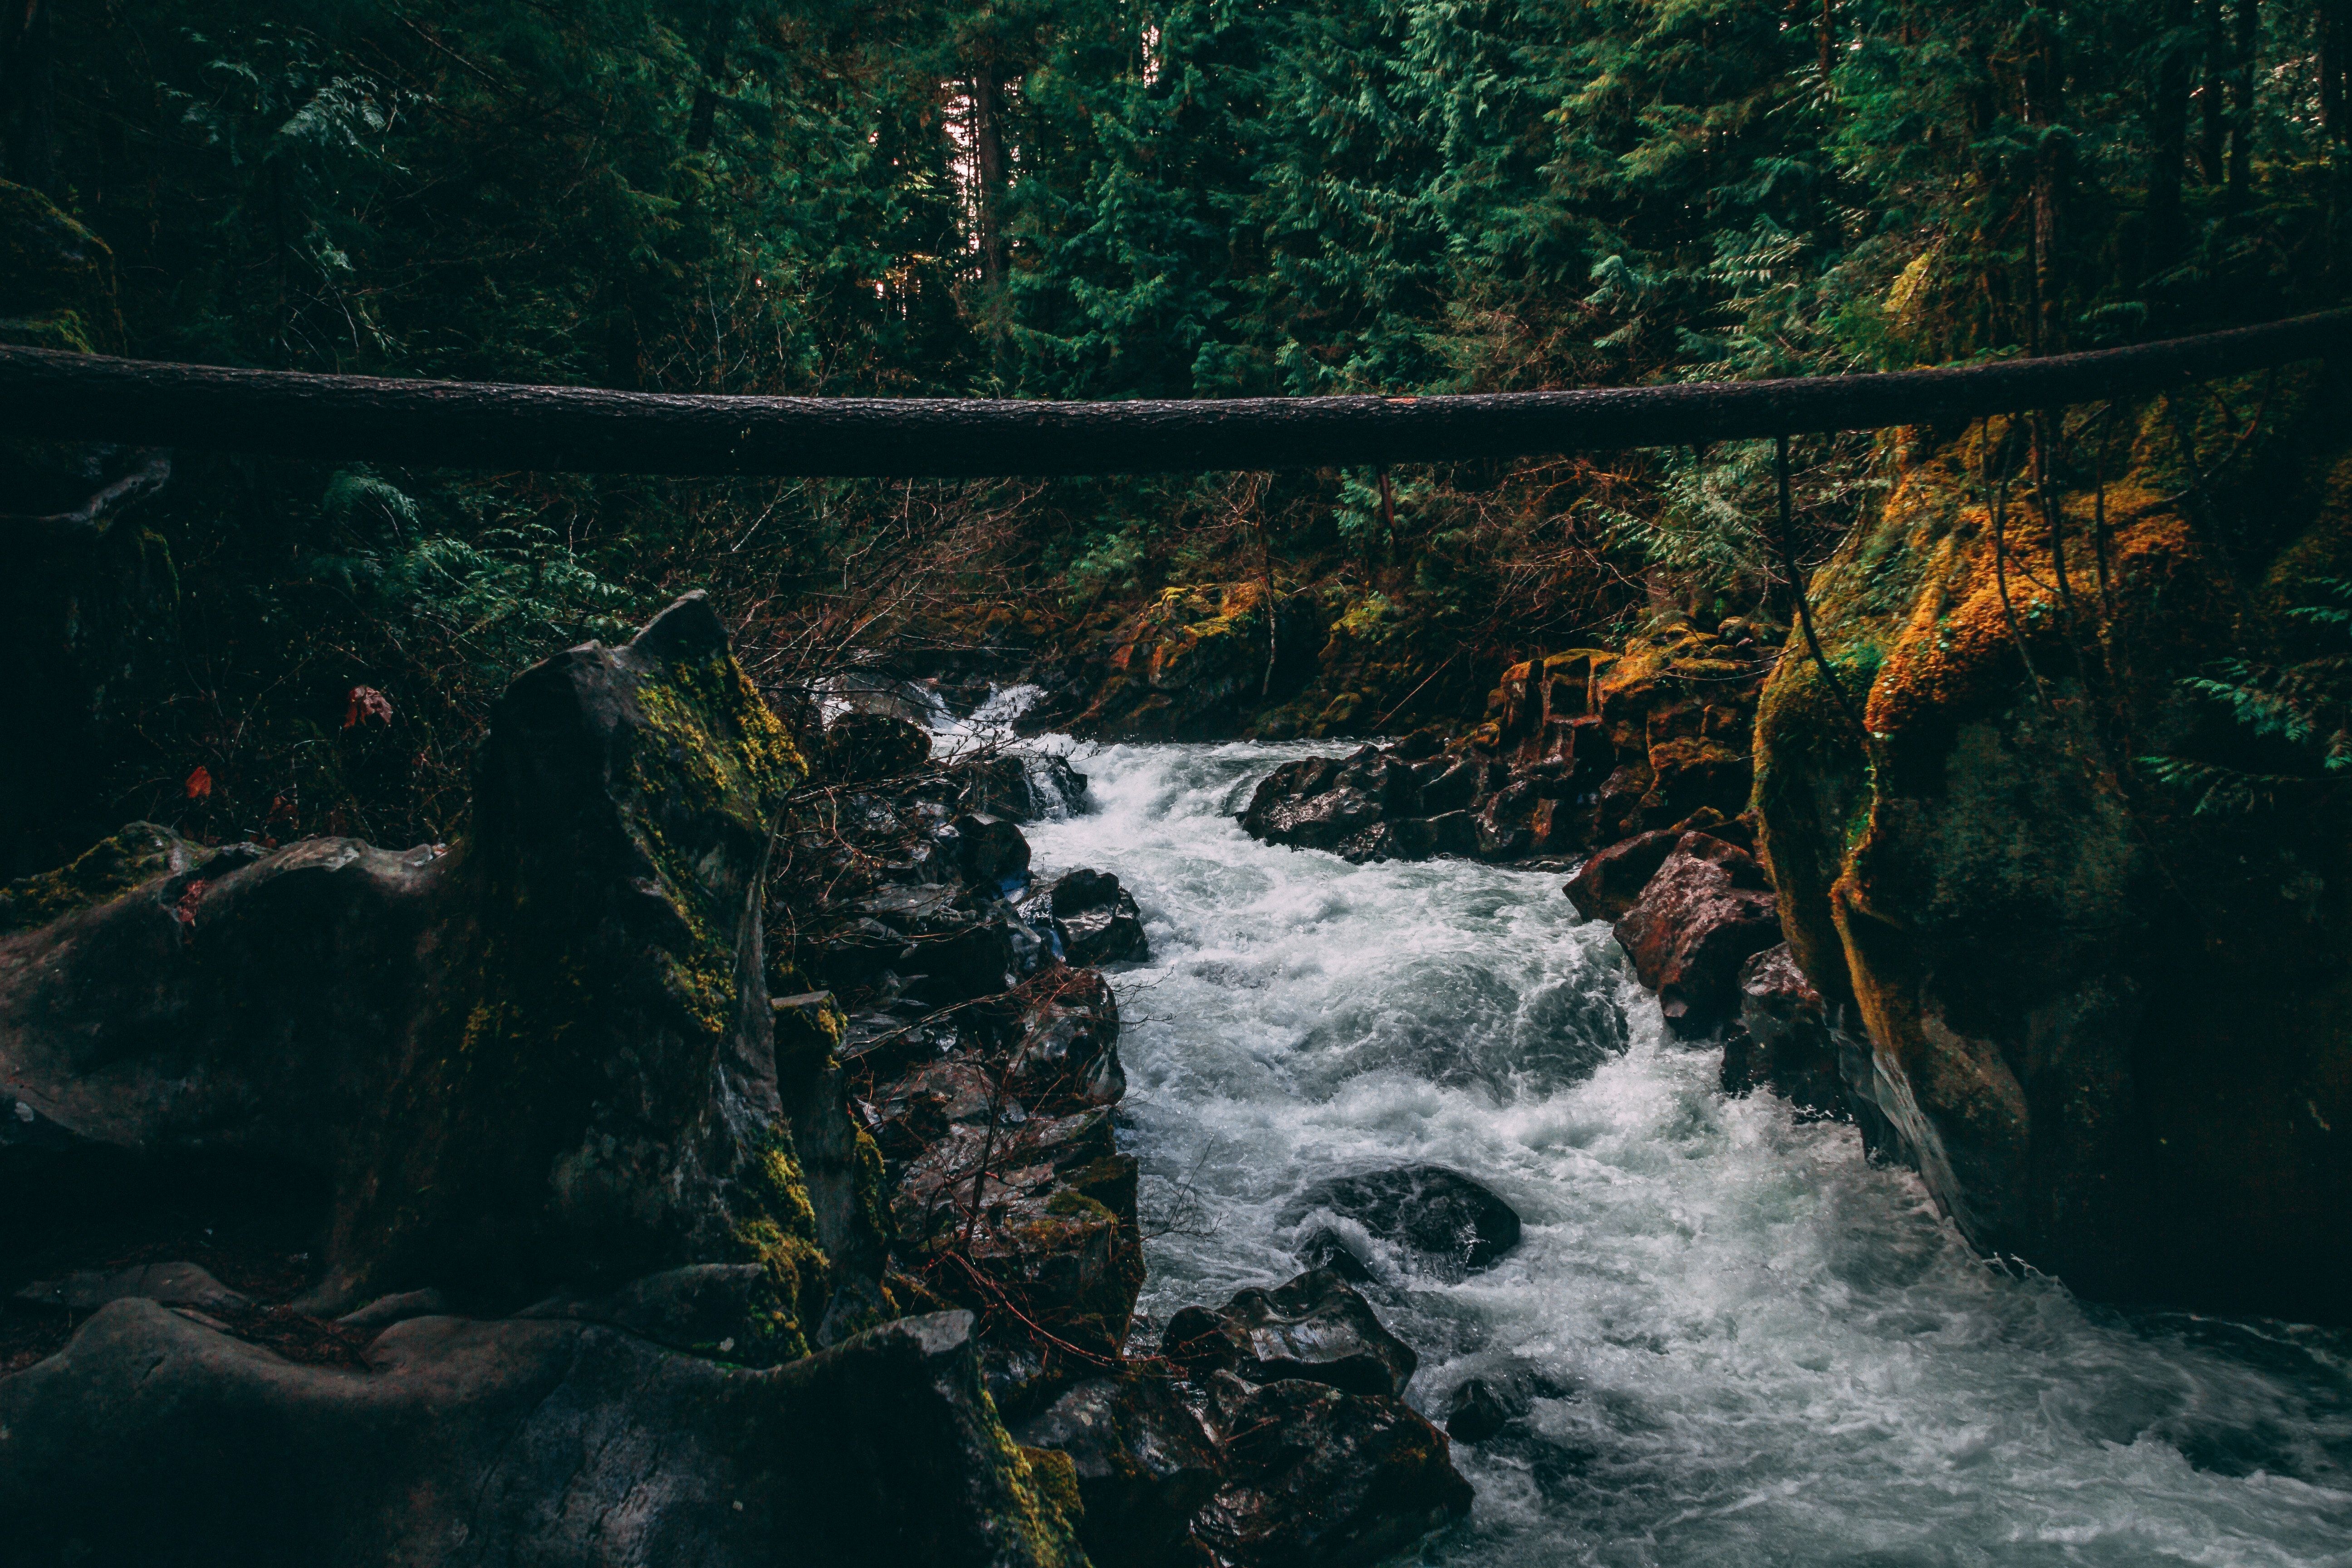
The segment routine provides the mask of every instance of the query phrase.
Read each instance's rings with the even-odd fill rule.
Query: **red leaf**
[[[213,789],[213,780],[207,769],[199,763],[187,777],[184,785],[186,796],[192,800],[203,800],[208,798]]]
[[[208,890],[209,883],[207,879],[195,879],[187,884],[173,910],[173,917],[184,923],[191,926],[194,923],[196,909]]]
[[[386,696],[375,689],[363,685],[356,685],[350,691],[343,728],[348,731],[369,721],[378,721],[388,727],[394,717],[393,706]]]

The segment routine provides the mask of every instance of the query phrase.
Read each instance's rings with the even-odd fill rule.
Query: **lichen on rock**
[[[2129,457],[2101,492],[2079,474],[2058,510],[2062,575],[2047,519],[2023,480],[2007,498],[1999,554],[1984,469],[2006,426],[1907,452],[1884,509],[1851,534],[1811,586],[1825,655],[1870,732],[1856,734],[1814,660],[1794,646],[1766,691],[1759,719],[1756,807],[1793,956],[1830,1006],[1852,1006],[1874,1046],[1874,1096],[1947,1210],[1981,1249],[2021,1257],[2085,1289],[2303,1315],[2340,1316],[2352,1245],[2352,1153],[2336,1131],[2352,1112],[2352,863],[2335,797],[2322,783],[2250,815],[2201,815],[2147,759],[2185,750],[2245,763],[2248,742],[2187,686],[2226,654],[2281,647],[2303,583],[2352,571],[2352,506],[2342,485],[2344,394],[2315,372],[2284,374],[2265,426],[2249,436],[2160,402],[2139,412]]]

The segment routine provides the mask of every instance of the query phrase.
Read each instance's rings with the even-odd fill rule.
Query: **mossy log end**
[[[1931,424],[2165,390],[2189,382],[2339,353],[2352,343],[2352,308],[2256,327],[2125,348],[1984,365],[1873,374],[1547,392],[1409,397],[1364,396],[1094,403],[655,395],[577,388],[323,375],[153,363],[39,349],[0,347],[0,423],[26,434],[152,447],[191,446],[319,460],[370,460],[412,466],[615,472],[941,478],[1274,469],[1509,458]]]

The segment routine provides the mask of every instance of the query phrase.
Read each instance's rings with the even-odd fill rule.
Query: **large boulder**
[[[1639,901],[1643,890],[1666,860],[1681,837],[1676,831],[1662,829],[1622,841],[1591,855],[1562,889],[1582,919],[1615,921],[1627,914]]]
[[[634,1334],[577,1321],[411,1317],[380,1334],[359,1369],[298,1365],[151,1300],[125,1298],[98,1310],[64,1352],[0,1384],[0,1507],[13,1561],[317,1565],[468,1562],[761,1565],[788,1561],[1075,1568],[1083,1561],[1070,1528],[999,1424],[982,1389],[969,1313],[905,1320],[786,1367],[759,1371],[671,1352]]]
[[[1757,806],[1794,958],[1830,1005],[1853,1005],[1874,1050],[1869,1085],[1932,1193],[1975,1245],[2053,1271],[2084,1291],[2340,1320],[2352,1295],[2352,858],[2330,761],[2341,631],[2298,608],[2334,603],[2329,584],[2352,575],[2352,402],[2315,366],[2229,395],[2256,423],[2224,422],[2221,399],[2158,403],[2118,416],[2135,444],[2104,491],[2063,498],[2063,576],[2045,519],[2013,499],[2000,558],[1979,475],[1979,449],[1911,447],[1885,504],[1852,533],[1810,586],[1822,647],[1869,733],[1858,733],[1801,647],[1784,657],[1759,714]],[[2295,670],[2311,740],[2240,721],[2282,711],[2256,693]],[[2200,679],[2243,693],[2235,710]]]
[[[1775,898],[1764,869],[1747,852],[1709,834],[1685,833],[1643,888],[1638,900],[1616,923],[1615,935],[1631,958],[1643,984],[1657,993],[1669,1029],[1684,1037],[1705,1036],[1724,1022],[1737,1007],[1738,971],[1747,959],[1781,939]]]
[[[762,910],[774,835],[803,763],[731,656],[717,616],[693,595],[619,648],[588,644],[527,670],[492,710],[467,842],[394,854],[344,838],[211,850],[136,826],[60,873],[9,885],[0,906],[0,1247],[39,1223],[45,1258],[70,1258],[78,1222],[154,1201],[199,1173],[323,1194],[314,1277],[296,1308],[253,1303],[172,1268],[52,1279],[59,1303],[114,1294],[66,1350],[0,1383],[0,1500],[14,1547],[173,1562],[438,1560],[454,1541],[490,1560],[767,1562],[782,1551],[994,1563],[1076,1562],[1072,1537],[997,1422],[963,1319],[898,1325],[855,1353],[807,1358],[904,1310],[883,1280],[889,1228],[878,1149],[849,1116],[842,1079],[847,1022],[828,995],[769,998]],[[1103,1251],[1120,1330],[1140,1264],[1114,1218]],[[1101,1189],[1125,1174],[1105,1131],[1087,1150]],[[341,1369],[295,1364],[245,1342],[344,1355]],[[348,1364],[351,1336],[397,1317],[363,1367]],[[451,1301],[505,1318],[475,1325],[419,1314]],[[93,1262],[114,1254],[115,1232],[94,1226],[79,1243]]]

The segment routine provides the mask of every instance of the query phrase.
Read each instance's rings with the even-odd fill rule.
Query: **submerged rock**
[[[1489,1267],[1519,1242],[1520,1218],[1503,1199],[1470,1178],[1439,1165],[1417,1165],[1338,1178],[1313,1186],[1300,1200],[1300,1215],[1322,1209],[1359,1222],[1373,1236],[1409,1248],[1440,1271],[1455,1275]]]
[[[1321,1383],[1355,1394],[1402,1396],[1419,1363],[1412,1350],[1381,1326],[1370,1305],[1335,1272],[1316,1269],[1273,1289],[1244,1289],[1217,1310],[1193,1305],[1176,1313],[1162,1335],[1162,1353],[1195,1378],[1227,1368],[1251,1383],[1265,1383],[1291,1378]]]
[[[1781,940],[1776,899],[1763,869],[1749,854],[1713,836],[1695,832],[1684,834],[1643,890],[1639,900],[1616,923],[1616,934],[1643,984],[1657,992],[1669,1029],[1686,1037],[1706,1035],[1730,1016],[1737,1005],[1738,970],[1749,957]]]
[[[1461,1384],[1448,1401],[1445,1430],[1452,1440],[1474,1445],[1482,1443],[1500,1433],[1512,1415],[1503,1401],[1483,1378],[1473,1377]]]

